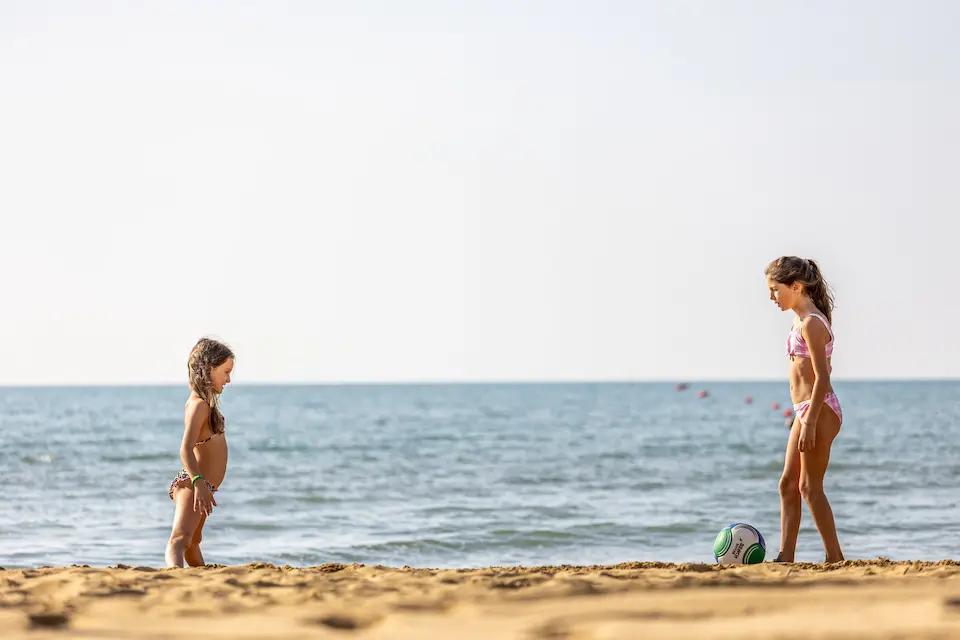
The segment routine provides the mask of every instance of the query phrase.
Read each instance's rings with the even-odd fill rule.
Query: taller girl
[[[790,391],[795,414],[786,449],[784,468],[779,485],[781,500],[781,534],[780,551],[775,561],[793,563],[801,516],[801,498],[806,502],[823,542],[826,562],[838,562],[844,559],[838,539],[833,513],[824,491],[823,481],[829,463],[831,446],[841,427],[842,411],[830,379],[834,337],[831,326],[834,300],[816,261],[794,256],[783,256],[771,262],[765,270],[771,300],[782,310],[796,313],[796,321],[787,338],[786,351],[790,361],[789,369]]]

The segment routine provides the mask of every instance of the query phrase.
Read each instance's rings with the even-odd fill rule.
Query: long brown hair
[[[814,260],[793,256],[783,256],[771,262],[765,269],[765,275],[775,281],[788,286],[798,283],[802,285],[807,293],[821,313],[825,315],[829,323],[833,323],[832,314],[835,305],[833,293],[824,278],[818,264]]]
[[[188,360],[188,376],[190,388],[198,394],[210,406],[210,424],[214,434],[224,432],[225,421],[219,409],[219,395],[214,392],[211,376],[211,371],[228,360],[235,357],[231,349],[219,341],[209,338],[201,338],[191,350]]]

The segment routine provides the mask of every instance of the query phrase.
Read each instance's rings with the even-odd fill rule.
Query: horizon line
[[[333,381],[255,381],[231,383],[230,386],[245,387],[359,387],[476,386],[612,385],[661,384],[670,385],[682,384],[691,385],[787,382],[785,378],[703,378],[669,379],[534,379],[525,380],[505,379],[438,380],[355,380]],[[147,388],[188,387],[187,382],[158,381],[142,382],[49,382],[0,383],[0,389],[57,388]],[[852,377],[848,378],[831,378],[835,383],[877,383],[960,382],[960,377]]]

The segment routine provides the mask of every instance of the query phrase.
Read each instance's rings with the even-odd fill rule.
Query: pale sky
[[[773,379],[786,376],[784,341],[792,319],[768,302],[762,268],[780,254],[817,258],[837,295],[835,379],[960,377],[960,348],[957,344],[960,168],[960,3],[947,1],[467,1],[438,0],[59,2],[0,0],[0,384],[184,383],[187,352],[200,335],[222,336],[238,353],[235,382]]]

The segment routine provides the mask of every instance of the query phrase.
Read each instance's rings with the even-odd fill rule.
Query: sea
[[[672,383],[230,386],[221,397],[230,451],[227,475],[204,531],[203,552],[207,563],[234,565],[262,562],[299,566],[334,563],[446,568],[522,565],[607,564],[636,561],[713,562],[713,540],[730,522],[750,522],[765,536],[768,561],[776,555],[779,539],[779,479],[783,465],[790,400],[785,382],[690,383],[685,390]],[[0,567],[13,568],[80,565],[161,567],[174,513],[167,487],[178,470],[186,387],[0,388]],[[960,556],[960,381],[861,382],[833,381],[844,410],[844,425],[833,447],[825,484],[846,559],[936,560]],[[804,507],[796,560],[822,562],[824,551],[808,510]]]

